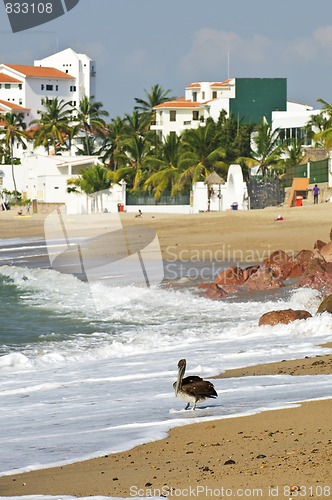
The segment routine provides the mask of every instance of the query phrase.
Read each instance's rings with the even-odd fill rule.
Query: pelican
[[[204,380],[198,376],[188,376],[184,378],[183,377],[185,373],[186,365],[186,359],[181,359],[178,363],[178,376],[177,381],[172,385],[175,390],[175,396],[183,399],[187,401],[188,403],[185,409],[189,409],[191,403],[193,405],[192,410],[195,410],[196,406],[198,402],[206,400],[208,398],[216,398],[218,395],[212,383],[208,381]]]

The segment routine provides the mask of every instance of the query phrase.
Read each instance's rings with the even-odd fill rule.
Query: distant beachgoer
[[[29,202],[26,206],[26,211],[28,215],[30,212],[30,210],[31,206]]]
[[[320,189],[317,185],[316,183],[313,189],[314,199],[314,204],[318,204],[318,198],[320,190]]]
[[[139,208],[138,212],[139,213],[134,216],[137,218],[144,216],[143,215],[141,210]]]
[[[17,213],[17,214],[21,216],[22,214],[23,216],[23,210],[21,209],[19,209]]]

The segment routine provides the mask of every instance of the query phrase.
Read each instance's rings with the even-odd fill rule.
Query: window
[[[213,91],[212,94],[212,98],[215,99],[217,98],[217,91]]]
[[[44,90],[45,87],[44,84],[41,84],[41,90]]]
[[[22,84],[19,84],[18,86],[19,90],[22,90]]]
[[[205,92],[202,92],[202,100],[205,100]]]
[[[170,121],[175,122],[176,120],[176,112],[175,110],[171,110],[170,113]]]
[[[199,120],[199,111],[193,111],[193,115],[192,119],[195,120]]]
[[[70,91],[72,92],[76,91],[76,86],[70,86]]]
[[[192,95],[193,102],[197,102],[197,93],[198,92],[194,91],[193,90]]]
[[[46,91],[53,91],[53,85],[47,84],[46,87]]]
[[[23,104],[23,100],[21,99],[19,99],[19,105],[22,105]]]
[[[11,84],[6,83],[5,85],[5,89],[11,89]]]
[[[56,91],[58,91],[58,85],[56,85]]]

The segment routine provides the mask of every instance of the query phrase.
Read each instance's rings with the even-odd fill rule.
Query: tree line
[[[85,96],[76,107],[63,100],[44,98],[43,109],[39,110],[40,117],[30,122],[28,130],[22,114],[8,112],[0,115],[1,127],[0,155],[11,165],[15,192],[17,191],[14,173],[14,145],[18,142],[26,149],[26,141],[32,141],[34,147],[42,146],[47,153],[57,154],[64,150],[71,150],[73,141],[81,140],[76,154],[97,156],[103,164],[85,169],[79,176],[69,180],[68,191],[82,191],[88,194],[108,188],[113,183],[125,181],[129,190],[136,194],[146,193],[153,194],[157,201],[164,192],[172,196],[189,192],[194,182],[203,181],[214,170],[222,177],[226,177],[230,163],[240,163],[246,179],[251,168],[256,167],[262,177],[282,175],[288,167],[300,164],[303,156],[303,139],[292,140],[290,144],[265,120],[258,124],[247,124],[222,111],[217,122],[210,118],[198,128],[183,131],[179,137],[174,132],[162,140],[149,128],[154,118],[154,106],[176,98],[157,84],[149,91],[145,90],[145,98],[136,98],[133,112],[107,121],[109,115],[101,103]],[[306,127],[305,134],[315,145],[329,149],[332,145],[332,105],[321,99],[317,100],[323,105],[320,113],[312,116]]]

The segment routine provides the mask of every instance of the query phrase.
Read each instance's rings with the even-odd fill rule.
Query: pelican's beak
[[[178,375],[175,390],[175,396],[177,396],[179,391],[180,390],[183,377],[185,370],[185,366],[180,366],[178,370]]]

